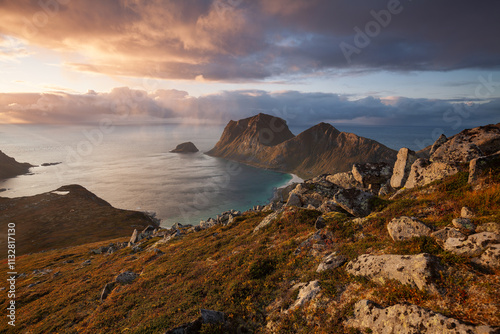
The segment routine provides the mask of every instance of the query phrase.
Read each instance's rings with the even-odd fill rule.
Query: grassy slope
[[[157,247],[165,254],[158,254],[146,250],[135,254],[128,248],[109,255],[90,255],[89,250],[108,243],[99,243],[23,256],[17,259],[18,272],[28,274],[23,278],[19,278],[17,296],[18,315],[16,332],[43,333],[162,333],[167,329],[195,319],[201,307],[227,312],[235,329],[240,323],[250,330],[262,331],[266,322],[275,320],[275,332],[331,333],[352,332],[342,327],[342,320],[351,315],[353,302],[363,298],[369,298],[385,306],[406,302],[420,305],[464,321],[500,325],[498,302],[500,298],[500,272],[488,272],[474,266],[468,258],[453,255],[444,251],[430,238],[418,238],[411,241],[393,243],[384,226],[395,216],[412,215],[435,227],[445,226],[455,217],[459,217],[461,207],[467,205],[479,215],[474,221],[478,225],[492,221],[500,222],[500,186],[497,173],[489,178],[489,186],[482,190],[472,191],[466,182],[467,173],[461,173],[445,180],[407,193],[395,201],[379,200],[379,212],[372,214],[362,225],[354,223],[342,214],[331,215],[328,221],[325,252],[336,250],[352,259],[361,254],[414,254],[424,252],[433,253],[452,268],[437,283],[447,292],[442,295],[434,295],[391,281],[381,285],[348,274],[341,268],[317,274],[315,270],[321,257],[311,256],[307,247],[299,255],[293,255],[299,244],[315,232],[313,225],[320,212],[296,208],[283,212],[277,221],[255,234],[252,230],[266,214],[247,214],[228,227],[221,226],[185,236]],[[297,282],[308,282],[318,278],[322,288],[322,295],[309,307],[285,314],[278,312],[292,304],[298,292],[290,288]],[[103,304],[98,300],[103,286],[124,269],[142,274],[133,284],[117,287]],[[0,324],[0,332],[14,333],[3,320]],[[0,299],[1,308],[7,307],[6,293],[2,293]],[[52,269],[49,274],[32,273],[36,269]],[[204,333],[219,332],[217,328],[204,327]],[[80,265],[87,259],[92,259],[90,266]],[[151,246],[157,239],[153,239],[141,247]],[[75,263],[63,263],[72,258]],[[28,289],[35,281],[40,283]]]

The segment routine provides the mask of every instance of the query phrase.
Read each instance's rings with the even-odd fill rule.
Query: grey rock
[[[495,222],[491,222],[480,225],[476,228],[476,232],[492,232],[498,234],[500,234],[500,224]]]
[[[390,184],[392,188],[398,189],[404,186],[408,177],[410,173],[411,167],[415,160],[416,160],[416,156],[415,152],[407,148],[401,148],[398,153],[396,162],[395,163],[392,176],[390,180]]]
[[[299,293],[295,302],[289,309],[289,310],[293,310],[300,307],[304,306],[307,302],[309,302],[315,298],[321,290],[320,286],[319,281],[315,280],[308,283],[304,285],[300,288]]]
[[[346,189],[355,188],[361,188],[362,184],[357,181],[354,177],[352,172],[342,172],[344,173],[339,173],[332,175],[327,175],[326,180],[341,187]]]
[[[200,311],[202,322],[206,324],[211,324],[224,323],[225,321],[225,314],[222,312],[210,310],[202,309]]]
[[[444,249],[459,255],[463,255],[473,257],[478,256],[485,250],[487,246],[500,243],[500,235],[490,232],[481,232],[469,236],[466,241],[458,238],[450,238],[446,240],[443,247]]]
[[[458,333],[477,334],[491,334],[498,333],[498,328],[494,328],[489,326],[478,326],[467,324],[457,320],[418,306],[409,304],[398,304],[385,308],[369,300],[361,300],[354,305],[354,317],[345,322],[345,326],[361,329],[370,328],[372,333],[389,334],[393,333],[404,334],[454,334]]]
[[[302,205],[302,203],[300,197],[297,193],[293,192],[291,193],[290,194],[288,200],[286,204],[286,206],[292,206],[301,207]]]
[[[319,216],[316,221],[315,224],[315,228],[318,230],[322,229],[322,228],[326,227],[326,222],[323,216]]]
[[[500,244],[493,244],[488,247],[481,255],[478,259],[474,261],[474,262],[478,263],[483,266],[493,269],[497,269],[500,268]]]
[[[392,172],[392,167],[386,163],[375,163],[353,164],[352,170],[352,174],[355,180],[359,183],[365,188],[367,188],[371,185],[377,185],[377,188],[380,188],[380,185],[384,184],[391,178]]]
[[[114,288],[116,284],[115,282],[110,282],[105,285],[101,293],[100,300],[102,302],[105,300],[112,291]]]
[[[445,143],[438,148],[436,150],[430,157],[430,160],[434,162],[440,161],[443,162],[468,162],[473,159],[478,158],[483,156],[483,152],[481,150],[477,145],[470,141],[466,138],[461,136],[454,136]]]
[[[138,229],[134,229],[133,233],[128,244],[129,247],[133,246],[136,243],[140,240],[139,233],[137,230]]]
[[[276,211],[268,215],[255,227],[253,232],[255,233],[266,226],[270,224],[277,218],[281,211]]]
[[[391,191],[391,188],[390,183],[386,183],[382,185],[381,186],[379,190],[378,195],[379,196],[384,196],[388,195]]]
[[[431,237],[435,238],[436,242],[442,246],[443,246],[446,241],[450,238],[457,238],[463,241],[467,239],[465,235],[455,228],[445,227],[445,228],[432,233],[431,232]]]
[[[357,217],[365,217],[371,213],[370,203],[369,202],[373,195],[367,192],[357,189],[351,188],[353,189],[341,189],[334,195],[333,199],[335,203],[351,214]]]
[[[115,278],[115,282],[121,284],[129,284],[133,282],[139,275],[133,272],[129,271],[125,271],[125,272],[118,274]]]
[[[435,141],[430,150],[429,153],[431,155],[449,139],[443,134],[441,134],[439,138]]]
[[[317,273],[337,268],[341,266],[345,263],[347,262],[347,257],[343,256],[344,255],[339,255],[335,252],[323,258],[316,271]]]
[[[85,260],[82,264],[82,266],[87,266],[91,264],[91,260],[89,259],[90,260]]]
[[[438,277],[438,273],[441,269],[439,258],[425,253],[416,255],[362,255],[347,264],[346,269],[350,274],[358,276],[366,276],[372,280],[384,283],[388,279],[394,279],[402,283],[417,287],[422,290],[428,290],[434,292],[438,292],[433,282]]]
[[[459,171],[457,167],[454,163],[442,162],[435,162],[431,163],[429,160],[423,159],[417,159],[411,167],[411,171],[405,184],[405,188],[411,189],[412,188],[426,185],[434,181],[442,179],[448,176],[456,174]]]
[[[493,154],[485,157],[481,157],[471,160],[469,164],[469,174],[468,183],[474,186],[477,184],[483,174],[486,174],[488,170],[500,164],[500,151],[499,153]]]
[[[461,217],[463,218],[467,218],[471,219],[475,217],[474,213],[473,212],[470,208],[466,207],[462,207],[461,212]]]
[[[401,241],[408,240],[414,237],[429,236],[431,235],[432,231],[430,228],[416,218],[403,216],[401,217],[392,219],[388,224],[387,227],[389,234],[394,241]]]
[[[457,218],[452,220],[452,223],[454,227],[463,232],[466,233],[474,232],[475,230],[475,226],[471,221],[469,218]]]

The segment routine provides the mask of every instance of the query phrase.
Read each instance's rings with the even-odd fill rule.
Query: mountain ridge
[[[322,122],[294,136],[283,119],[262,113],[255,116],[237,121],[230,121],[225,128],[218,142],[210,151],[206,152],[207,155],[233,160],[258,167],[296,174],[303,178],[309,178],[326,173],[335,173],[348,171],[353,163],[386,162],[391,164],[395,162],[397,152],[371,139],[340,131],[330,124]]]

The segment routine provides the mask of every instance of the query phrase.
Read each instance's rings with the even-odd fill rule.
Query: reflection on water
[[[151,126],[125,126],[115,127],[106,133],[97,127],[39,126],[26,125],[22,126],[2,125],[0,129],[0,150],[20,161],[36,164],[51,162],[63,162],[55,166],[32,168],[33,175],[23,175],[0,183],[0,188],[8,188],[0,195],[8,197],[27,196],[53,190],[65,184],[80,184],[118,208],[151,211],[156,212],[158,217],[164,219],[164,225],[171,225],[175,222],[194,223],[229,209],[245,210],[257,204],[265,204],[272,195],[273,188],[283,185],[290,179],[289,175],[262,170],[207,156],[202,153],[213,147],[223,130],[218,126],[206,126],[200,127],[173,125]],[[202,151],[194,154],[177,154],[168,152],[183,141],[192,141]]]

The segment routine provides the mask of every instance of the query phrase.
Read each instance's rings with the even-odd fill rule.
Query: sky
[[[116,123],[225,122],[263,112],[284,118],[291,124],[315,124],[321,121],[365,125],[432,125],[456,128],[500,122],[500,19],[500,2],[493,0],[474,1],[464,0],[100,0],[0,0],[0,123],[85,124],[108,120]]]

